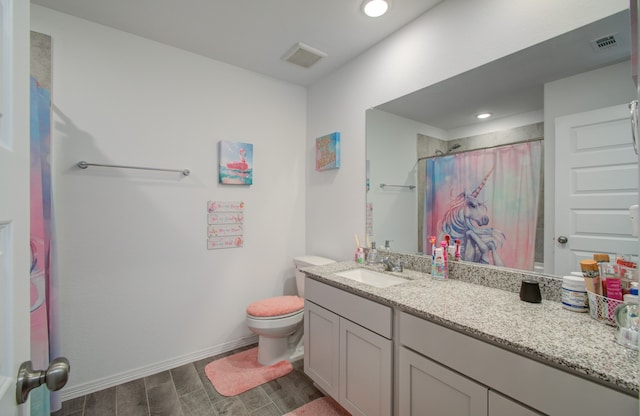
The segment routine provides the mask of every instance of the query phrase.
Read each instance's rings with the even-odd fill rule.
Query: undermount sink
[[[335,273],[338,276],[376,287],[380,288],[384,288],[408,282],[408,280],[391,275],[367,269],[359,268]]]

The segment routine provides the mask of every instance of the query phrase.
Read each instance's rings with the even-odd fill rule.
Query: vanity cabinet
[[[388,307],[319,282],[306,278],[305,292],[304,341],[305,346],[304,371],[317,385],[353,415],[372,416],[387,416],[392,414],[392,310]]]
[[[487,342],[403,312],[399,316],[399,348],[398,391],[400,415],[424,415],[428,414],[449,415],[530,416],[542,414],[557,415],[601,415],[605,414],[628,415],[638,416],[638,398],[632,396],[510,351]]]
[[[399,415],[410,415],[415,416],[432,414],[445,416],[449,415],[464,416],[487,416],[487,388],[442,366],[435,362],[402,346],[399,351]]]
[[[490,416],[543,416],[541,413],[531,410],[508,398],[494,391],[490,390],[488,393],[488,407]]]
[[[399,353],[399,414],[417,416],[430,414],[446,416],[450,415],[461,416],[542,416],[542,414],[534,411],[458,373],[404,347],[401,347]]]

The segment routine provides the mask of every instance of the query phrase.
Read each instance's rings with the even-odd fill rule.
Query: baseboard
[[[66,401],[108,388],[174,368],[202,359],[224,353],[234,349],[257,343],[258,339],[258,335],[253,335],[248,337],[225,343],[206,349],[165,361],[142,367],[79,385],[67,388],[63,388],[60,392],[62,401]]]

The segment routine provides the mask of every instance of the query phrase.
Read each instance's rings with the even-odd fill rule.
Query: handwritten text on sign
[[[241,236],[243,233],[243,224],[224,224],[222,225],[209,225],[208,230],[208,238],[214,237],[221,236]]]
[[[235,248],[243,246],[243,236],[236,236],[234,237],[214,237],[208,239],[208,249],[210,250],[214,249]]]
[[[244,212],[244,201],[208,201],[208,213],[217,212]]]
[[[208,201],[207,206],[207,220],[208,224],[207,233],[207,247],[209,250],[216,249],[233,248],[242,247],[244,242],[244,227],[243,223],[244,219],[244,201]]]

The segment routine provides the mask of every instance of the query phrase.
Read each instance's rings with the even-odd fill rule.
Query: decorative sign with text
[[[209,201],[207,207],[208,224],[207,241],[207,246],[209,250],[215,249],[232,248],[242,247],[244,240],[243,234],[244,206],[244,201]]]

